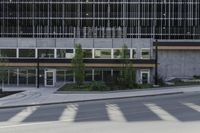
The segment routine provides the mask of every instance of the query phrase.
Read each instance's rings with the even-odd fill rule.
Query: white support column
[[[111,52],[111,59],[114,59],[114,49],[112,47]]]
[[[94,60],[95,56],[95,49],[93,47],[92,52],[92,57]]]
[[[133,54],[133,49],[131,47],[130,52],[130,59],[134,59]]]
[[[38,56],[38,50],[39,49],[35,48],[35,58],[39,57]]]
[[[16,51],[16,58],[19,58],[19,48],[17,48]]]
[[[55,47],[54,52],[54,57],[56,60],[57,56],[57,49]]]

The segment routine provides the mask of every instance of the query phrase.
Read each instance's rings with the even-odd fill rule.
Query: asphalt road
[[[162,96],[141,98],[135,98],[121,99],[92,102],[75,103],[71,104],[66,104],[43,106],[30,107],[6,109],[0,109],[0,133],[200,133],[200,93],[191,93],[189,94],[182,94],[166,96]]]

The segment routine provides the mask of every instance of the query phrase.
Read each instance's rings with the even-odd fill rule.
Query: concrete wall
[[[165,79],[170,79],[175,77],[180,78],[190,78],[194,76],[195,75],[200,75],[200,51],[198,50],[160,50],[158,54],[158,61],[160,64],[159,69],[158,67],[159,75]]]

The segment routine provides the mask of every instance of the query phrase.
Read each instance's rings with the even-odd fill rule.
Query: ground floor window
[[[89,82],[93,80],[93,74],[92,70],[86,70],[85,73],[85,81],[89,81]]]
[[[6,77],[4,81],[5,85],[30,86],[36,86],[37,84],[37,69],[35,68],[11,68],[7,70],[6,71]],[[85,74],[85,80],[86,82],[97,81],[104,81],[108,83],[114,81],[119,81],[122,75],[122,71],[119,69],[110,69],[102,68],[98,68],[96,69],[86,69]],[[45,78],[45,72],[53,71],[54,72],[53,76],[54,82],[73,83],[75,80],[75,75],[73,70],[71,69],[55,69],[41,68],[39,72],[39,82],[40,86],[45,86],[45,83],[47,83],[47,78]],[[140,72],[140,80],[139,80],[141,84],[149,84],[150,82],[150,70],[148,69],[142,69],[137,71]]]
[[[74,74],[73,70],[66,70],[65,73],[65,82],[74,82]]]

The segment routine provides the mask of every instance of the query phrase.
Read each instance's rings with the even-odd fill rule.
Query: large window
[[[42,58],[54,58],[54,49],[39,49],[38,52],[39,57]]]
[[[94,72],[94,80],[97,81],[102,81],[103,79],[103,74],[102,70],[100,70],[96,69]]]
[[[114,49],[114,58],[117,59],[126,58],[130,58],[130,49],[122,50],[124,49]]]
[[[0,49],[0,57],[16,57],[16,49]]]
[[[111,59],[111,49],[95,49],[95,58],[109,59]]]
[[[57,49],[57,58],[73,58],[74,56],[74,50],[72,49]]]
[[[73,82],[74,80],[74,74],[73,70],[69,70],[65,71],[65,78],[66,82]]]
[[[96,81],[100,81],[111,82],[112,77],[111,74],[111,70],[109,69],[95,69],[94,72],[94,80]]]
[[[150,49],[142,49],[141,52],[141,58],[144,59],[150,59]]]
[[[86,70],[85,73],[85,81],[92,81],[92,70]]]
[[[65,78],[64,76],[65,74],[64,75],[65,71],[63,70],[57,70],[56,73],[56,78],[57,82],[64,82]]]
[[[19,57],[23,57],[25,58],[28,57],[26,58],[33,57],[34,59],[35,55],[35,50],[33,49],[19,49]]]
[[[27,85],[28,81],[27,76],[28,76],[28,72],[25,68],[25,70],[21,69],[23,70],[19,70],[19,84],[23,85]]]
[[[17,70],[16,69],[12,69],[10,70],[9,71],[9,83],[11,84],[15,84],[16,86],[17,82]]]
[[[36,70],[32,69],[33,70],[28,70],[28,84],[31,85],[35,85],[36,83]]]
[[[92,58],[92,49],[83,49],[83,54],[84,58]]]

